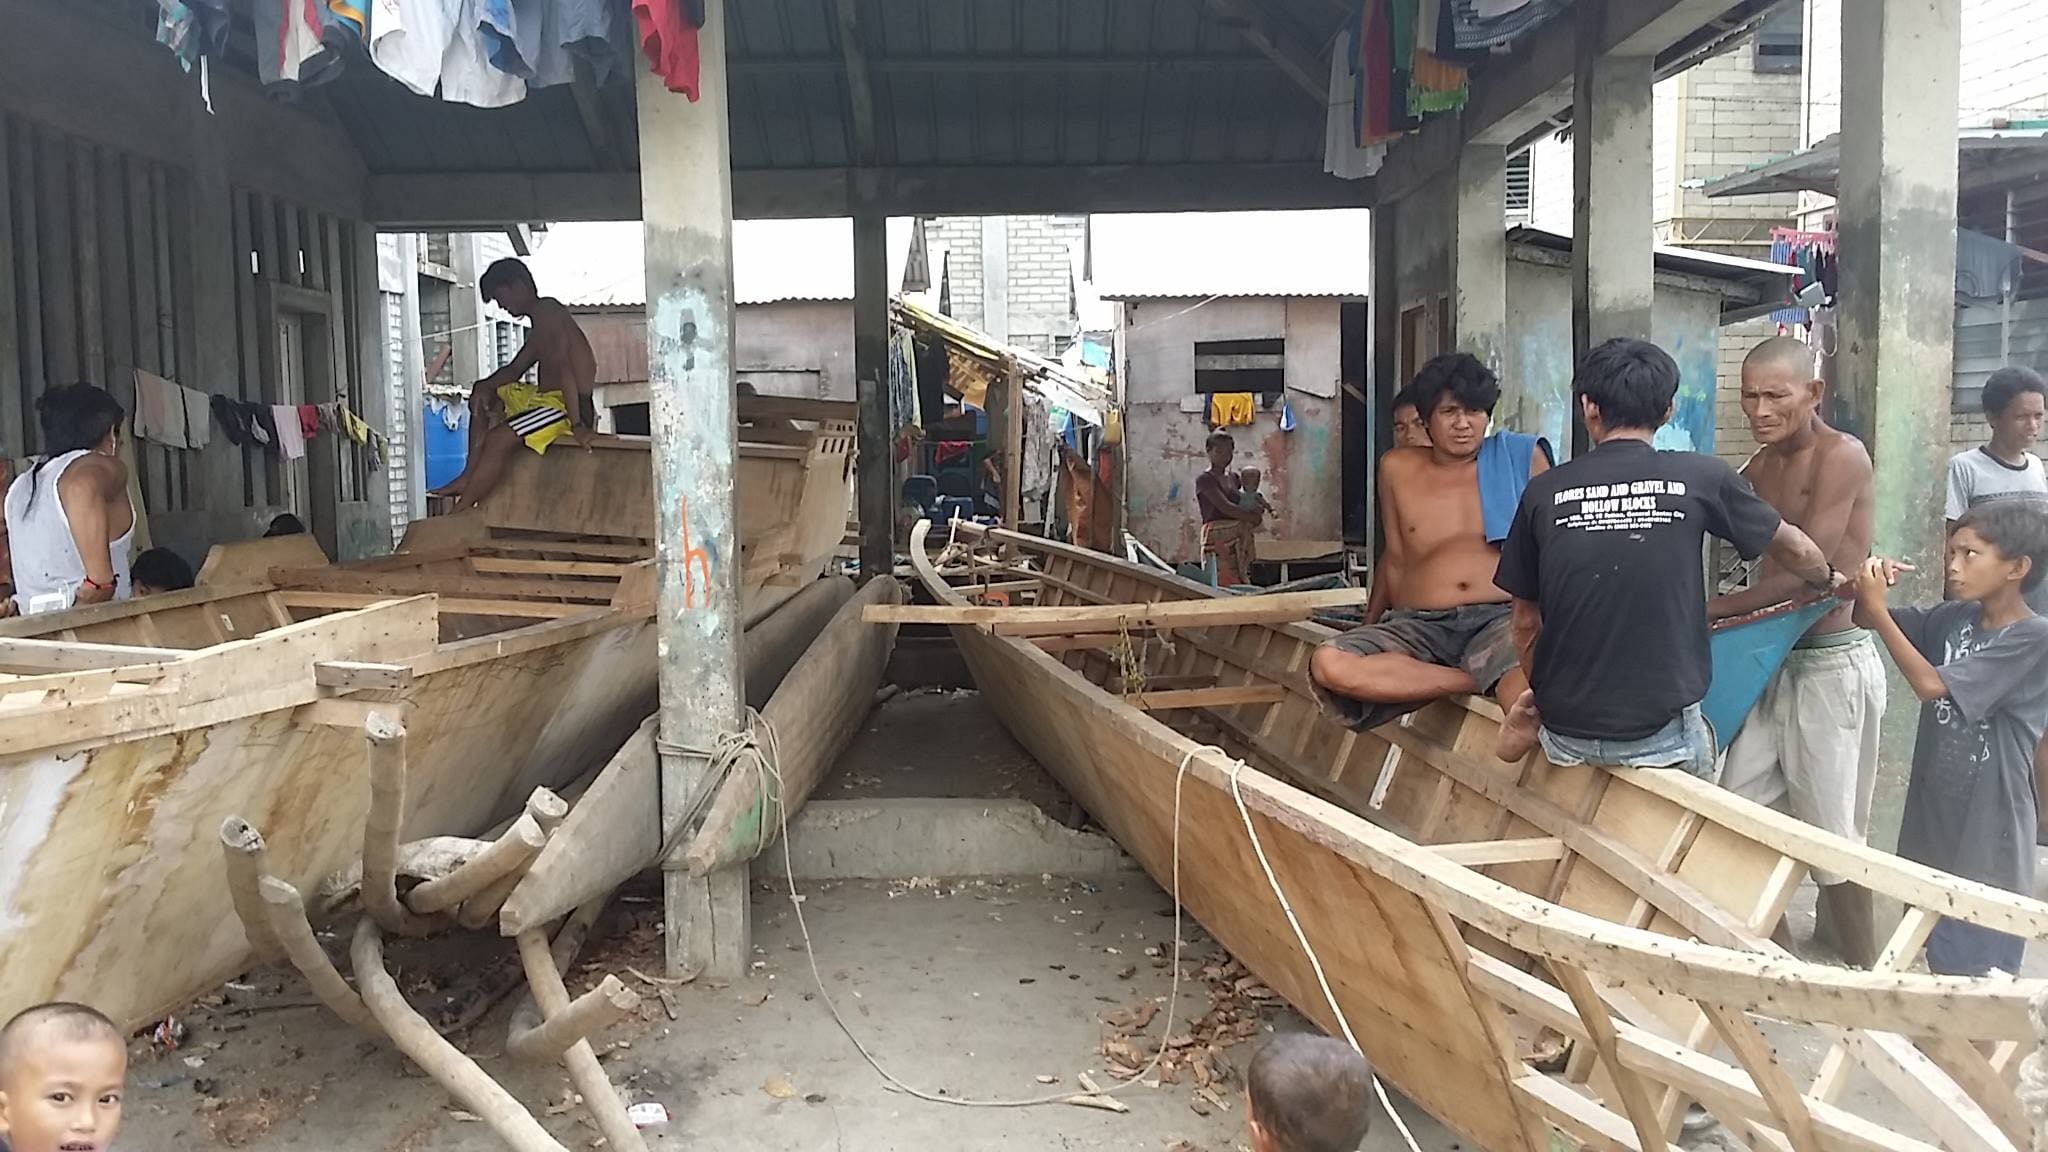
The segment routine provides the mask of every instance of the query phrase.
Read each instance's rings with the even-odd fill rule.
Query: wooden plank
[[[176,660],[191,654],[188,650],[175,648],[45,640],[36,638],[0,638],[0,668],[45,671],[72,671],[114,668]]]
[[[1757,1086],[1795,1152],[1818,1152],[1819,1146],[1811,1114],[1797,1087],[1777,1060],[1769,1043],[1745,1013],[1702,1003],[1700,1008],[1713,1028]]]
[[[271,580],[280,587],[380,594],[388,596],[431,594],[479,599],[537,598],[607,604],[613,588],[598,581],[558,581],[504,577],[423,574],[408,572],[357,572],[344,568],[273,568],[270,573]]]
[[[39,181],[36,174],[38,159],[34,130],[19,119],[13,122],[8,143],[13,191],[17,266],[21,269],[18,299],[20,322],[18,335],[21,345],[21,393],[9,393],[12,410],[7,418],[20,436],[14,443],[24,455],[35,450],[40,443],[40,430],[31,415],[32,393],[39,393],[41,384],[48,379],[42,322],[39,247]]]
[[[295,708],[291,723],[300,728],[333,727],[351,729],[362,729],[372,714],[397,715],[402,720],[409,707],[403,701],[370,701],[342,698],[329,698],[308,703]]]
[[[1620,1059],[1615,1024],[1606,1006],[1583,971],[1573,965],[1552,961],[1548,966],[1571,1001],[1585,1028],[1588,1038],[1604,1063],[1621,1098],[1626,1116],[1637,1137],[1637,1147],[1647,1152],[1662,1152],[1666,1147],[1657,1114],[1641,1078]]]
[[[631,566],[631,562],[609,562],[517,559],[486,556],[470,557],[470,567],[478,573],[554,575],[619,579]]]
[[[17,261],[14,237],[17,229],[13,184],[15,175],[11,139],[19,130],[4,113],[0,113],[0,454],[11,458],[27,455],[23,429],[24,422],[21,325],[23,320],[17,310]]]
[[[320,661],[313,664],[316,683],[323,687],[347,691],[367,689],[402,689],[413,682],[413,672],[410,666],[352,661]]]
[[[654,549],[648,544],[563,541],[555,540],[526,539],[516,535],[492,536],[488,542],[477,546],[475,551],[502,554],[544,553],[553,556],[574,556],[590,558],[636,561],[652,557]]]
[[[1545,1121],[1567,1134],[1571,1142],[1590,1152],[1639,1152],[1640,1146],[1628,1124],[1600,1104],[1561,1082],[1532,1071],[1517,1078],[1513,1084],[1521,1098]]]
[[[1286,699],[1288,694],[1284,686],[1269,684],[1247,684],[1205,688],[1173,689],[1130,694],[1120,697],[1123,702],[1143,711],[1159,711],[1179,709],[1206,708],[1245,704],[1274,704]]]
[[[1940,921],[1939,915],[1921,907],[1909,907],[1881,950],[1871,971],[1894,972],[1909,969],[1918,958],[1932,930]],[[1808,1094],[1820,1100],[1837,1101],[1847,1085],[1850,1064],[1849,1052],[1837,1043],[1826,1052]]]
[[[81,139],[72,141],[72,208],[75,215],[75,273],[79,307],[80,355],[85,377],[103,385],[109,380],[104,317],[101,305],[99,157],[91,142]]]
[[[740,397],[738,401],[738,420],[743,424],[787,420],[818,422],[831,421],[856,421],[858,417],[858,402],[824,399],[756,395]]]
[[[441,615],[528,617],[543,619],[557,619],[604,611],[604,607],[585,604],[556,604],[527,601],[491,600],[442,596],[438,598],[438,610]],[[279,601],[290,608],[352,610],[391,600],[392,596],[384,595],[290,589],[276,594]]]
[[[38,228],[40,232],[41,290],[47,381],[69,382],[79,378],[80,368],[72,203],[74,192],[69,174],[70,149],[62,136],[44,130],[38,133]]]
[[[1339,589],[1269,595],[1249,595],[1209,600],[1165,600],[1148,604],[1004,608],[956,606],[878,605],[868,608],[866,618],[871,623],[974,625],[1001,635],[1034,636],[1111,631],[1174,628],[1204,628],[1228,625],[1298,621],[1323,608],[1363,604],[1367,594],[1361,590]]]
[[[1032,641],[1040,650],[1055,654],[1073,651],[1099,651],[1111,649],[1121,645],[1123,639],[1117,635],[1096,633],[1064,636],[1033,637]]]
[[[1556,860],[1564,858],[1565,846],[1561,840],[1554,838],[1525,838],[1440,844],[1430,846],[1445,858],[1468,867],[1477,868],[1502,864]]]
[[[2018,1150],[2028,1149],[2033,1138],[2032,1126],[2016,1093],[1984,1053],[1967,1040],[1956,1037],[1922,1037],[1917,1040],[1923,1053],[1986,1111],[1992,1120]]]

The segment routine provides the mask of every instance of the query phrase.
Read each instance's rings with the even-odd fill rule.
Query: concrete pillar
[[[1463,147],[1454,178],[1456,194],[1452,264],[1454,299],[1453,329],[1444,347],[1472,353],[1496,372],[1502,371],[1507,335],[1505,208],[1505,148],[1477,143]]]
[[[1399,379],[1399,280],[1397,267],[1398,233],[1398,200],[1371,208],[1370,225],[1371,294],[1369,298],[1370,370],[1366,388],[1367,433],[1366,486],[1366,539],[1377,557],[1380,543],[1379,507],[1377,497],[1378,460],[1393,445],[1388,403],[1406,381]]]
[[[895,471],[891,440],[892,418],[888,385],[888,301],[886,219],[875,205],[873,172],[855,173],[854,260],[854,358],[859,421],[858,508],[862,531],[860,551],[862,580],[892,574],[895,558]]]
[[[1653,282],[1653,58],[1646,56],[1609,56],[1596,50],[1607,4],[1583,0],[1577,6],[1577,56],[1574,77],[1573,146],[1574,168],[1573,329],[1575,358],[1608,338],[1650,338]]]
[[[700,38],[699,100],[691,104],[641,64],[637,78],[648,330],[652,460],[655,473],[660,766],[659,799],[665,835],[676,843],[677,824],[705,782],[711,749],[723,735],[742,730],[739,653],[741,627],[740,572],[734,488],[737,444],[733,348],[732,204],[723,0],[707,0]],[[732,979],[746,971],[750,944],[748,870],[743,864],[694,880],[678,855],[663,861],[666,959],[670,974],[702,973]]]
[[[1843,91],[1839,190],[1840,350],[1836,361],[1837,419],[1869,445],[1875,464],[1875,550],[1915,564],[1919,571],[1902,579],[1897,602],[1940,599],[1945,532],[1942,479],[1949,450],[1950,400],[1954,370],[1953,342],[1960,36],[1959,7],[1950,0],[1870,0],[1842,7]],[[1883,735],[1887,765],[1906,763],[1919,711],[1911,693],[1895,679]]]

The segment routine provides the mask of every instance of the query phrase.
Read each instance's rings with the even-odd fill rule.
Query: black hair
[[[1253,1057],[1246,1075],[1252,1116],[1271,1137],[1280,1152],[1354,1152],[1367,1133],[1370,1119],[1371,1075],[1368,1065],[1348,1044],[1330,1038],[1303,1033],[1283,1033],[1269,1042]]]
[[[48,459],[67,453],[96,447],[122,422],[126,411],[107,391],[89,383],[79,382],[49,388],[35,401],[45,454],[32,468],[27,507],[32,508],[36,495],[34,478]]]
[[[1389,416],[1403,405],[1416,408],[1419,417],[1420,409],[1416,402],[1413,384],[1412,383],[1399,389],[1393,396],[1389,405]]]
[[[2048,399],[2048,381],[2031,368],[2016,365],[2001,368],[1991,373],[1985,382],[1982,392],[1982,409],[1987,416],[2001,416],[2021,392],[2033,392]]]
[[[478,280],[478,290],[481,296],[487,300],[494,299],[498,288],[510,283],[522,283],[530,289],[535,289],[535,283],[529,268],[522,260],[514,257],[506,257],[495,261],[487,267]]]
[[[2003,559],[2009,561],[2025,557],[2031,560],[2030,570],[2022,579],[2022,592],[2032,593],[2048,576],[2048,499],[2015,497],[1985,502],[1970,509],[1957,523],[1957,529],[1968,527],[1995,548]]]
[[[1499,400],[1500,390],[1497,375],[1471,353],[1455,352],[1437,356],[1424,364],[1404,391],[1415,403],[1419,417],[1427,421],[1445,397],[1453,398],[1465,407],[1491,414]]]
[[[306,533],[306,527],[296,515],[287,512],[278,514],[270,522],[264,533],[265,538],[301,534]]]
[[[1653,430],[1665,423],[1679,384],[1679,368],[1665,351],[1649,341],[1627,338],[1613,338],[1591,349],[1579,363],[1573,382],[1574,394],[1592,400],[1608,427]]]
[[[85,1039],[103,1036],[119,1044],[123,1042],[123,1034],[116,1024],[102,1012],[85,1004],[66,1001],[52,1001],[30,1007],[17,1013],[0,1030],[0,1080],[4,1078],[20,1055],[19,1048],[28,1034],[43,1024],[63,1024],[66,1029],[66,1036],[71,1039]]]
[[[193,587],[195,580],[193,568],[180,555],[171,549],[159,547],[150,549],[136,556],[131,565],[130,580],[133,587],[145,586],[162,591],[182,590]]]
[[[1220,443],[1230,445],[1234,451],[1235,443],[1234,438],[1228,432],[1218,429],[1210,433],[1205,440],[1205,452],[1212,451]]]

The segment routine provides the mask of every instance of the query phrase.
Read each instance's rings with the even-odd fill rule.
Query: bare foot
[[[1497,736],[1496,757],[1511,764],[1520,761],[1537,745],[1540,720],[1532,690],[1525,690],[1516,700],[1502,722]]]
[[[432,498],[445,498],[458,497],[462,495],[466,486],[465,481],[457,480],[436,489],[429,490],[426,495]]]

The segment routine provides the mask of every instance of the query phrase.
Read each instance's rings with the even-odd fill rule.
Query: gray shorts
[[[1388,610],[1379,622],[1348,631],[1325,642],[1323,646],[1357,656],[1399,652],[1430,664],[1464,669],[1482,693],[1490,692],[1501,678],[1518,665],[1511,632],[1509,604],[1472,604],[1444,610]],[[1323,706],[1347,727],[1360,730],[1376,727],[1422,707],[1422,702],[1388,703],[1361,701],[1338,695],[1315,683],[1314,689]]]

